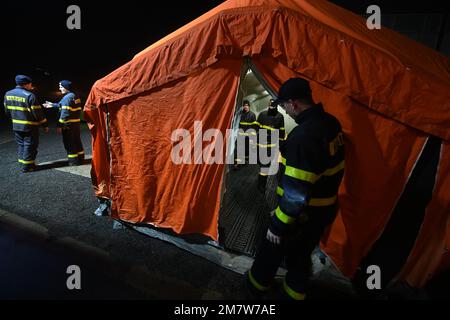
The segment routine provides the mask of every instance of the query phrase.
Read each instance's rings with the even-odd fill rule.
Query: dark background
[[[57,84],[60,79],[69,79],[73,81],[75,89],[82,98],[86,97],[93,83],[128,61],[137,53],[161,38],[223,2],[219,0],[151,1],[78,1],[8,1],[1,2],[1,20],[2,44],[0,90],[3,93],[15,86],[14,79],[15,74],[27,74],[33,78],[37,93],[41,100],[57,99]],[[448,13],[448,1],[427,0],[416,3],[406,1],[343,0],[331,1],[360,15],[364,15],[367,7],[374,3],[381,7],[383,25],[394,29],[423,43],[450,55],[450,43]],[[66,21],[69,16],[66,12],[67,7],[72,4],[80,5],[81,11],[81,30],[67,30]],[[0,118],[4,115],[0,111]]]

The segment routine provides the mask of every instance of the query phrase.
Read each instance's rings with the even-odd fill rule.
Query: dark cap
[[[291,78],[284,83],[283,83],[279,90],[278,97],[275,102],[277,105],[284,101],[286,101],[290,99],[294,100],[299,99],[311,99],[312,95],[311,89],[308,81],[302,78]]]
[[[68,80],[61,80],[60,83],[61,86],[68,90],[71,90],[72,84],[72,82]]]
[[[15,81],[17,85],[22,86],[20,85],[25,85],[31,83],[32,83],[32,79],[29,77],[25,75],[18,75],[15,77]]]

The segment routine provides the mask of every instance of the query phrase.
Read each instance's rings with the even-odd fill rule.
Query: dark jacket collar
[[[299,114],[296,116],[295,121],[298,125],[299,124],[304,121],[308,118],[312,117],[316,115],[324,112],[323,105],[320,103],[313,106],[308,109],[303,111]]]

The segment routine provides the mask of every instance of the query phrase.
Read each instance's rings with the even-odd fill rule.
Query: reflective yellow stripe
[[[317,175],[311,172],[310,172],[293,167],[289,166],[285,166],[285,175],[304,181],[309,182],[313,184],[318,180],[320,176]]]
[[[30,110],[29,109],[25,107],[11,106],[6,106],[8,110],[26,111],[30,112]]]
[[[336,166],[336,167],[325,170],[324,172],[318,175],[314,174],[314,173],[299,169],[289,166],[286,165],[286,159],[282,157],[281,156],[281,161],[283,165],[285,165],[286,169],[285,170],[285,175],[290,176],[294,178],[312,183],[314,183],[318,180],[319,180],[321,176],[331,176],[337,173],[343,169],[344,169],[345,165],[345,161],[343,161]]]
[[[273,131],[278,129],[269,126],[263,125],[262,125],[258,123],[260,127],[260,128],[265,129],[266,129]]]
[[[77,158],[78,156],[78,154],[68,154],[68,158]]]
[[[278,130],[286,130],[284,129],[286,128],[282,127]]]
[[[258,123],[256,122],[241,122],[238,124],[243,125],[254,125]]]
[[[13,101],[26,102],[26,98],[22,97],[14,96],[6,96],[6,100],[11,101]]]
[[[259,175],[264,176],[268,176],[268,174],[267,173],[259,172]]]
[[[42,109],[42,107],[38,105],[34,106],[31,106],[32,111],[33,110],[37,110]]]
[[[80,107],[77,107],[73,108],[75,107],[66,106],[62,106],[61,109],[63,109],[73,111],[79,111],[83,108]]]
[[[65,120],[59,119],[59,122],[62,123],[75,123],[80,122],[80,119],[73,119]]]
[[[258,142],[257,146],[263,148],[267,148],[276,147],[276,144],[259,144]]]
[[[19,159],[18,162],[24,164],[33,164],[36,162],[33,160],[28,160],[30,161]]]
[[[261,291],[266,291],[270,288],[262,285],[257,282],[253,276],[251,272],[251,270],[249,270],[248,275],[250,281],[255,288]]]
[[[84,151],[81,151],[76,154],[80,155],[83,155],[84,153]]]
[[[281,198],[284,194],[284,190],[280,187],[278,185],[277,190],[277,195],[281,196]]]
[[[14,123],[21,124],[36,125],[40,125],[48,121],[47,120],[47,119],[42,120],[38,122],[33,121],[19,120],[13,119],[12,122]]]
[[[305,300],[306,294],[294,291],[294,290],[287,285],[286,280],[284,280],[283,286],[285,291],[289,296],[295,300]]]
[[[292,217],[289,216],[282,212],[279,206],[278,206],[275,212],[279,220],[286,224],[291,224],[295,222],[296,218]]]
[[[311,198],[308,203],[309,206],[327,206],[331,205],[335,203],[337,199],[337,196],[333,196],[335,197],[325,198]]]
[[[77,99],[73,101],[75,102],[75,104],[81,103],[81,99]]]

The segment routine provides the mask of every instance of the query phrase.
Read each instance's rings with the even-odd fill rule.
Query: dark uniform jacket
[[[298,125],[294,128],[280,148],[282,159],[280,170],[281,182],[276,190],[279,197],[278,206],[272,219],[270,229],[276,235],[284,235],[305,217],[310,214],[321,214],[325,212],[336,211],[336,204],[338,189],[344,174],[344,142],[340,124],[336,118],[324,111],[322,105],[319,104],[299,114],[295,120]]]
[[[75,94],[72,92],[67,92],[64,96],[59,103],[54,103],[53,106],[55,108],[59,108],[60,110],[59,125],[66,126],[75,123],[80,123],[80,116],[82,108],[81,105],[81,100],[76,98]]]
[[[16,88],[7,92],[4,98],[4,106],[6,115],[12,119],[13,127],[14,131],[28,132],[39,127],[40,125],[47,126],[47,120],[44,114],[42,107],[38,102],[34,94],[31,92],[19,86],[16,87]]]
[[[279,112],[275,110],[271,111],[265,110],[258,115],[258,121],[257,119],[258,128],[267,130],[267,137],[266,141],[261,140],[258,144],[259,147],[275,147],[278,141],[272,141],[271,136],[271,131],[279,129],[279,139],[283,140],[285,136],[285,128],[284,119],[283,115]],[[258,137],[261,138],[261,136]]]
[[[251,111],[246,112],[248,113],[242,112],[241,111],[241,116],[239,124],[239,130],[240,128],[243,132],[238,133],[241,135],[247,136],[251,134],[250,133],[245,131],[250,129],[254,129],[256,131],[257,127],[256,126],[256,114]],[[256,135],[255,131],[254,135]]]

